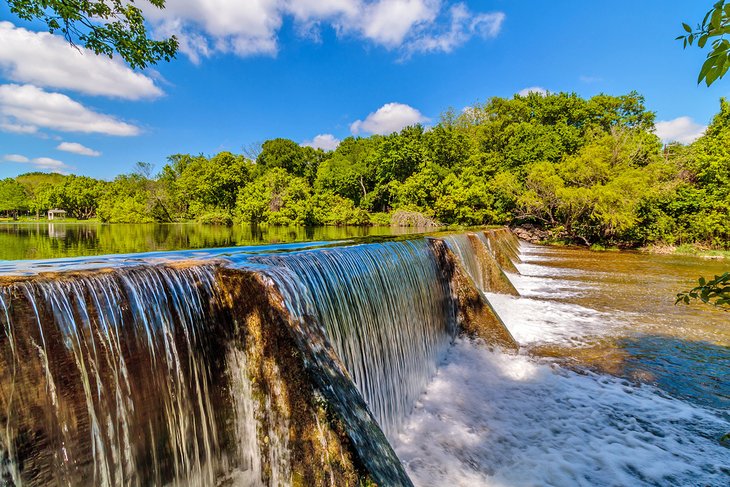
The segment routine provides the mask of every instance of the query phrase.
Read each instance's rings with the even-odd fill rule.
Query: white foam
[[[522,296],[561,299],[582,296],[596,287],[578,279],[559,279],[560,272],[553,273],[550,275],[531,275],[521,270],[521,274],[506,273],[513,284],[518,290]],[[525,264],[519,264],[524,268]]]
[[[552,486],[693,485],[726,486],[729,478],[728,451],[715,440],[730,429],[730,422],[719,413],[664,396],[658,390],[648,386],[634,386],[618,378],[591,374],[580,374],[538,362],[525,356],[513,356],[492,352],[470,341],[459,340],[450,351],[447,360],[423,395],[396,444],[396,451],[405,464],[415,484],[419,486]]]
[[[589,343],[597,337],[601,337],[627,325],[618,317],[575,304],[546,300],[487,293],[487,298],[519,344],[527,346],[541,343],[577,346]]]

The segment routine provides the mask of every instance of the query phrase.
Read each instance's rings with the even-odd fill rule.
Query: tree
[[[8,178],[0,181],[0,211],[11,213],[14,220],[17,220],[18,212],[27,210],[29,206],[28,196],[23,186],[12,178]]]
[[[228,212],[233,211],[239,189],[251,181],[252,164],[244,157],[227,152],[222,152],[209,159],[203,156],[183,156],[177,163],[179,173],[176,178],[172,189],[176,192],[179,198],[186,202],[189,217],[199,217],[205,213],[218,209]],[[168,169],[168,173],[174,173],[175,169]]]
[[[178,47],[178,42],[175,36],[161,40],[154,40],[149,36],[141,9],[135,6],[131,0],[84,0],[80,1],[58,0],[7,0],[11,12],[23,20],[32,21],[36,20],[45,24],[51,33],[60,32],[71,45],[81,44],[97,54],[102,54],[111,58],[116,53],[133,68],[143,68],[162,60],[169,61],[175,57]],[[148,0],[154,7],[162,9],[165,5],[165,0]]]
[[[256,161],[264,170],[274,168],[282,168],[291,174],[296,176],[305,177],[312,183],[316,177],[318,165],[326,158],[325,154],[322,150],[309,147],[303,147],[289,139],[278,138],[266,141],[262,144],[261,151]]]
[[[730,41],[725,39],[725,35],[730,33],[730,5],[725,0],[721,0],[716,2],[706,14],[701,22],[694,28],[687,23],[681,23],[685,33],[675,38],[682,41],[685,49],[696,41],[696,46],[702,49],[710,42],[711,48],[700,70],[698,77],[698,84],[704,80],[707,86],[722,78],[730,67]]]
[[[104,192],[108,183],[85,176],[76,176],[72,175],[67,177],[59,184],[50,188],[46,194],[47,203],[50,207],[63,209],[68,212],[69,216],[79,219],[88,219],[93,217],[96,213],[100,198]]]
[[[117,176],[108,186],[103,195],[99,198],[97,214],[101,222],[116,223],[150,223],[160,220],[161,209],[154,197],[151,196],[149,188],[149,179],[138,173]]]
[[[241,189],[238,196],[236,207],[237,216],[239,221],[253,224],[267,223],[277,225],[313,225],[311,190],[306,180],[301,177],[293,176],[280,167],[275,167]]]

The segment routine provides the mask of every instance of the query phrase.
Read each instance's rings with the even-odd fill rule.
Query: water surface
[[[200,249],[265,244],[279,244],[295,242],[336,240],[372,236],[385,236],[418,233],[416,229],[393,227],[277,227],[273,226],[261,227],[238,225],[229,227],[194,224],[111,224],[89,223],[0,223],[0,260],[34,259],[52,259],[85,256],[193,249]]]

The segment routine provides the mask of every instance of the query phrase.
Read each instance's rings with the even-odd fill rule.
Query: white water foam
[[[530,346],[538,344],[557,344],[571,346],[579,346],[589,344],[596,339],[628,325],[615,315],[611,315],[575,304],[541,299],[535,299],[492,293],[487,293],[487,297],[514,337],[523,346]],[[523,292],[524,288],[519,286],[519,291]]]
[[[421,398],[396,444],[396,450],[417,486],[609,486],[678,485],[727,486],[730,480],[729,451],[718,442],[719,437],[730,430],[730,418],[716,410],[704,409],[667,396],[651,386],[636,386],[617,378],[589,373],[580,374],[523,357],[487,351],[481,344],[458,339],[437,375]]]

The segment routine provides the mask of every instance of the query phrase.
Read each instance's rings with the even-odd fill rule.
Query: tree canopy
[[[694,27],[687,23],[681,23],[685,33],[676,38],[682,42],[685,49],[690,46],[695,45],[700,48],[705,48],[709,41],[710,49],[698,75],[698,84],[704,81],[708,87],[717,80],[722,78],[730,67],[730,41],[725,38],[726,34],[730,33],[730,4],[725,0],[721,0],[716,2],[699,23]]]
[[[51,33],[60,33],[71,45],[80,44],[97,54],[101,54],[111,57],[116,53],[133,68],[143,68],[163,60],[168,61],[175,57],[178,47],[178,42],[175,36],[160,40],[152,39],[145,25],[145,20],[141,9],[134,5],[133,1],[119,0],[87,0],[79,1],[57,0],[7,0],[11,13],[24,20],[32,21],[36,20],[45,24]],[[150,5],[162,9],[165,5],[165,0],[148,0]]]

